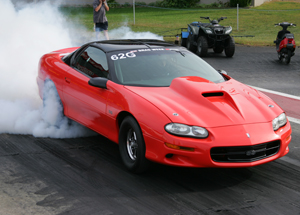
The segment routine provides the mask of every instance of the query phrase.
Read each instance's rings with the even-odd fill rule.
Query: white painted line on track
[[[284,93],[279,92],[266,89],[253,86],[249,85],[247,86],[249,86],[260,91],[261,91],[274,94],[290,98],[298,100],[300,100],[300,97]]]
[[[287,117],[289,121],[295,123],[300,124],[300,119],[295,118],[291,117],[287,116],[289,117]]]
[[[279,92],[266,89],[262,88],[249,85],[247,86],[249,86],[260,91],[270,93],[277,95],[279,95],[285,97],[294,99],[299,100],[300,100],[300,97],[284,93]],[[295,118],[291,117],[288,116],[288,120],[291,122],[298,124],[300,124],[300,119]]]

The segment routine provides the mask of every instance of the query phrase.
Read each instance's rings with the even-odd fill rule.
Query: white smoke
[[[58,10],[56,6],[45,1],[38,3],[33,3],[19,6],[17,10],[10,0],[0,0],[0,6],[1,10],[0,17],[1,28],[0,41],[0,129],[0,133],[25,134],[29,134],[37,137],[70,138],[91,135],[95,134],[88,129],[68,119],[61,114],[62,107],[58,99],[54,85],[45,86],[47,90],[44,105],[38,94],[38,90],[36,81],[38,61],[43,54],[59,49],[80,45],[86,42],[95,40],[94,32],[88,31],[74,23],[70,23]],[[121,28],[109,31],[110,38],[117,39],[161,39],[163,38],[149,32],[135,33],[128,27],[121,27]]]

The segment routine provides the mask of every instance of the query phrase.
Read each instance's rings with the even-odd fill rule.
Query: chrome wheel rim
[[[135,161],[137,158],[137,153],[138,147],[136,134],[134,130],[132,129],[130,129],[127,134],[127,151],[129,156],[131,160]]]

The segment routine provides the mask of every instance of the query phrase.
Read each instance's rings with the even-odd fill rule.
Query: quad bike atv
[[[201,17],[199,18],[207,19],[211,22],[209,23],[195,22],[188,24],[188,28],[186,30],[182,29],[181,34],[181,46],[184,46],[191,51],[194,52],[201,57],[206,57],[209,48],[213,49],[215,53],[222,53],[224,49],[226,57],[233,57],[235,50],[235,44],[234,39],[229,34],[233,31],[231,26],[224,27],[226,26],[220,26],[219,23],[222,20],[227,19],[227,17],[222,17],[217,20],[212,20],[208,17]]]

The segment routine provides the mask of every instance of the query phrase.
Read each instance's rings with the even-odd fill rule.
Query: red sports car
[[[45,55],[40,60],[37,80],[40,96],[43,97],[44,83],[50,81],[54,83],[63,107],[63,115],[80,123],[119,144],[120,155],[126,167],[133,172],[144,172],[151,161],[169,165],[189,167],[249,167],[269,162],[286,155],[289,150],[288,146],[291,140],[291,127],[283,110],[273,101],[262,93],[233,79],[222,71],[217,71],[199,57],[184,48],[158,40],[112,40],[106,41],[91,42],[80,47],[58,50]]]

